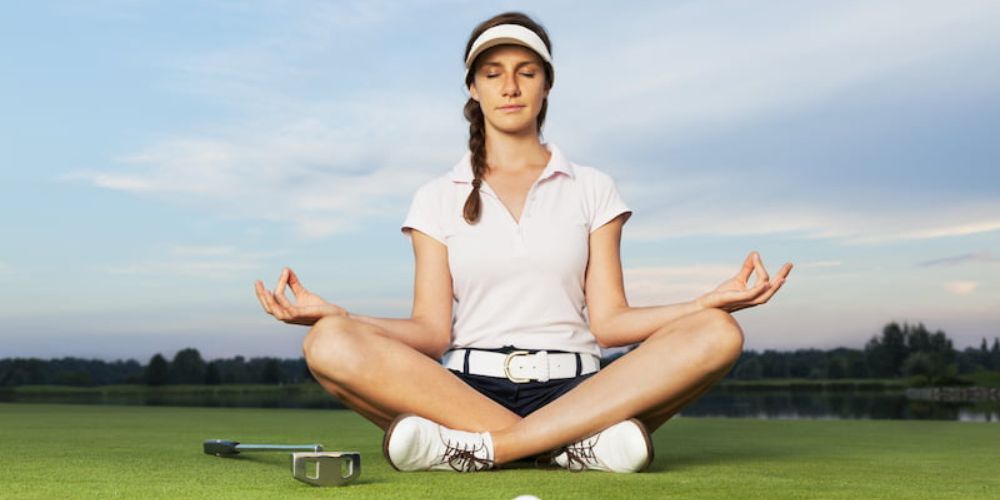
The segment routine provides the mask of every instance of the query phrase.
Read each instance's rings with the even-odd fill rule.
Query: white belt
[[[527,351],[515,351],[508,354],[474,349],[454,349],[445,353],[442,359],[442,365],[449,369],[470,374],[502,378],[506,378],[517,383],[525,383],[534,380],[545,382],[549,380],[571,378],[600,371],[600,358],[591,354],[569,353],[550,353],[544,350],[532,353]],[[466,356],[468,356],[468,370],[466,370]]]

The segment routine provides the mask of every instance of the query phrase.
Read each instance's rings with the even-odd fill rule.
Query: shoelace
[[[486,469],[493,466],[493,461],[485,458],[480,458],[475,454],[485,449],[485,445],[481,443],[478,446],[470,443],[462,443],[458,445],[450,441],[445,441],[446,448],[442,458],[441,463],[446,463],[456,471],[461,472],[471,472]]]
[[[596,463],[597,459],[594,450],[599,435],[568,445],[564,450],[567,457],[567,468],[574,472],[578,472],[588,469],[588,463]]]

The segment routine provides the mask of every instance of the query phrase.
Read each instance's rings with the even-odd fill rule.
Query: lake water
[[[1000,422],[1000,401],[972,402],[936,402],[911,399],[901,390],[883,390],[749,389],[718,387],[681,411],[682,416],[697,417],[701,416],[776,419],[905,419]],[[147,392],[118,394],[81,393],[43,394],[26,394],[0,393],[0,401],[13,402],[177,406],[295,408],[329,409],[343,408],[340,402],[319,391],[258,391],[213,393],[206,391],[198,393],[151,390]]]

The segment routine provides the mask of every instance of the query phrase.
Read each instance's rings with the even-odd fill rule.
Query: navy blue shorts
[[[595,373],[587,374],[572,378],[552,380],[545,382],[534,381],[523,383],[516,383],[505,378],[466,374],[460,371],[449,370],[474,389],[490,398],[521,417],[526,416],[566,393]],[[511,347],[507,347],[500,349],[488,349],[492,351],[508,353],[518,349]],[[549,352],[559,352],[550,350]]]

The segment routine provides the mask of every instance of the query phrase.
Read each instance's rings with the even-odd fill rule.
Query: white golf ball
[[[516,497],[512,500],[540,500],[539,497],[532,495],[521,495]]]

